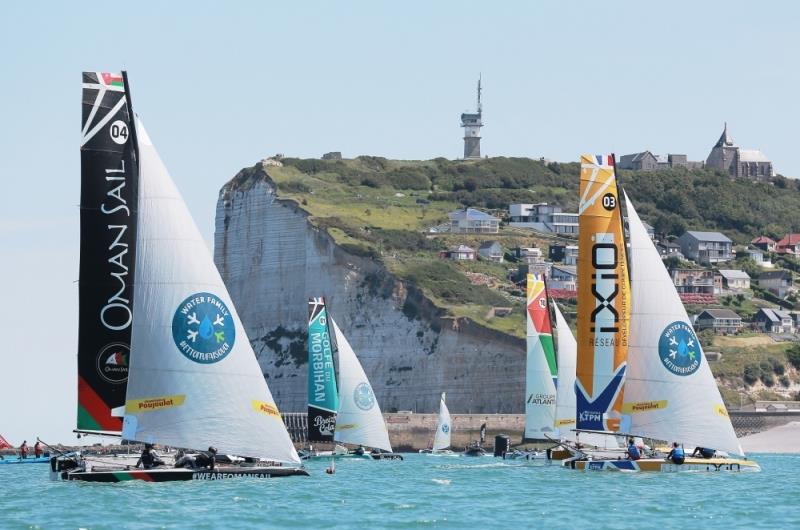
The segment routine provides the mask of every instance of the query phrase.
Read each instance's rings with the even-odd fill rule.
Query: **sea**
[[[615,529],[800,528],[800,455],[752,455],[763,467],[760,473],[705,472],[673,474],[637,474],[602,472],[578,472],[551,465],[533,465],[490,457],[437,456],[410,454],[402,461],[338,460],[335,475],[325,474],[329,461],[308,462],[309,477],[158,483],[135,481],[113,484],[50,481],[47,464],[0,465],[0,528],[109,529],[225,529],[296,528],[332,529],[479,528]]]

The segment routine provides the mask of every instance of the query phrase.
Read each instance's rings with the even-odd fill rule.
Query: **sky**
[[[79,217],[80,74],[84,70],[129,71],[133,103],[208,242],[212,245],[215,204],[220,187],[240,169],[272,154],[315,158],[328,151],[341,151],[346,158],[366,154],[405,159],[458,158],[463,150],[459,113],[474,109],[476,79],[482,75],[484,112],[482,154],[576,161],[581,153],[685,153],[692,161],[705,159],[727,120],[731,136],[741,147],[762,149],[784,176],[800,176],[800,161],[796,157],[800,42],[800,4],[793,2],[691,1],[651,2],[629,1],[582,2],[540,1],[269,2],[147,1],[130,2],[17,2],[5,4],[0,22],[0,157],[0,340],[3,346],[0,373],[0,433],[17,446],[22,440],[75,441]]]

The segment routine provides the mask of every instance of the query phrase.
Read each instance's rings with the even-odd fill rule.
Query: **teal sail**
[[[328,323],[328,318],[324,298],[309,298],[308,345],[308,442],[333,441],[337,412],[339,403],[333,359],[333,348]]]

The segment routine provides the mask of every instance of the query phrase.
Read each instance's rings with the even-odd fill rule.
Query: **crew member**
[[[702,447],[696,447],[691,455],[693,457],[697,456],[702,458],[709,459],[714,457],[716,453],[714,449]]]
[[[36,458],[38,458],[42,456],[43,452],[42,444],[37,438],[37,440],[34,446],[34,453]]]
[[[22,459],[26,459],[29,451],[26,440],[24,440],[19,449],[20,451],[20,458]]]
[[[634,438],[629,438],[629,441],[627,449],[628,457],[631,460],[638,460],[641,458],[641,454],[635,443]]]
[[[677,442],[673,442],[673,446],[671,450],[667,456],[667,459],[678,465],[683,464],[685,460],[685,454],[683,449]]]
[[[359,445],[357,449],[353,453],[360,456],[365,454],[365,448],[362,446],[364,445]]]
[[[153,444],[146,443],[138,460],[135,467],[137,468],[142,467],[147,470],[165,464],[163,460],[161,460],[155,452]]]
[[[217,448],[210,446],[207,452],[203,452],[199,453],[195,459],[195,467],[199,467],[208,468],[212,470],[215,468],[215,463],[217,452]]]

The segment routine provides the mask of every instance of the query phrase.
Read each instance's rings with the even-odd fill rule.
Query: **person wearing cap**
[[[199,453],[195,459],[195,467],[201,468],[208,468],[212,470],[215,468],[215,462],[217,451],[216,447],[210,446],[207,452],[203,452]]]
[[[153,444],[146,443],[138,460],[135,467],[137,468],[142,467],[146,470],[159,466],[164,465],[164,461],[160,459],[156,453],[155,453]]]

